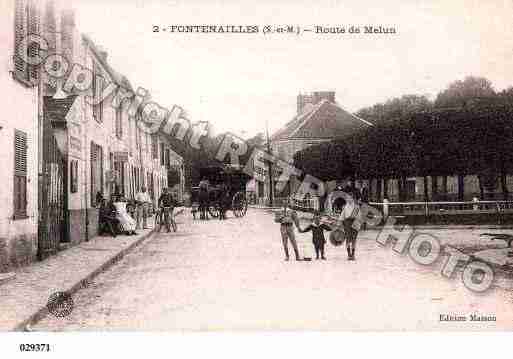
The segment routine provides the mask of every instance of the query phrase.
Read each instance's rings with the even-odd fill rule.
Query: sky
[[[134,87],[142,87],[150,91],[153,100],[170,110],[174,104],[184,107],[192,121],[209,121],[216,132],[230,131],[246,138],[269,129],[271,133],[290,121],[296,113],[296,96],[300,93],[327,90],[336,91],[336,102],[351,112],[404,94],[425,94],[433,98],[450,83],[469,75],[483,76],[491,80],[497,91],[513,85],[513,28],[511,24],[513,0],[464,1],[459,0],[431,1],[396,0],[388,1],[291,1],[285,0],[239,1],[103,0],[74,0],[78,28],[107,51],[109,63],[118,71],[126,75]],[[197,34],[152,32],[152,26],[203,25],[258,25],[261,29],[266,25],[292,25],[310,29],[316,26],[342,27],[371,25],[395,28],[397,34],[325,34],[305,33],[301,35],[281,34]]]

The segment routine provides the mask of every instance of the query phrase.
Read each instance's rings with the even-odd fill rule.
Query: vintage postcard
[[[457,332],[512,331],[513,318],[513,2],[504,0],[476,1],[287,1],[75,0],[0,0],[1,86],[4,108],[0,126],[0,330],[4,332],[155,332],[240,331]],[[51,344],[25,342],[18,351],[52,351]]]

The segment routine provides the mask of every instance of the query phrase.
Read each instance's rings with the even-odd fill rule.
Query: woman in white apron
[[[120,222],[121,229],[124,233],[129,235],[132,234],[136,234],[135,229],[136,231],[136,222],[128,213],[126,207],[127,203],[123,201],[118,201],[113,204],[116,208],[116,219]]]

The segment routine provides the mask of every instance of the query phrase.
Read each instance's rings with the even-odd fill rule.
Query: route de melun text
[[[332,26],[316,25],[309,26],[291,25],[197,25],[178,25],[153,25],[153,32],[183,33],[228,34],[256,34],[260,33],[269,34],[299,34],[303,33],[324,34],[396,34],[398,31],[395,26],[375,25],[336,25]]]

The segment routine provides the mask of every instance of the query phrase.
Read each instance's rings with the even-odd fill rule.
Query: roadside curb
[[[0,285],[4,284],[13,279],[17,276],[16,275],[14,272],[9,272],[5,273],[0,273]]]
[[[99,266],[93,269],[83,278],[67,289],[62,290],[71,295],[75,293],[86,286],[88,282],[117,262],[146,240],[152,237],[156,230],[153,229],[135,241],[112,256],[109,259]],[[45,305],[13,328],[12,331],[30,331],[27,327],[35,324],[45,318],[49,313],[47,306]]]

